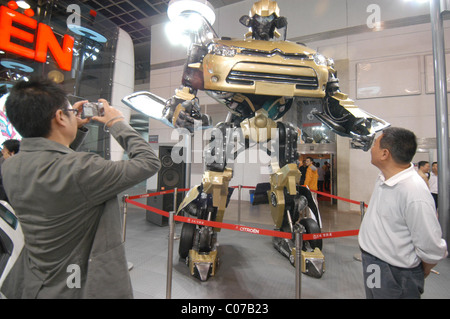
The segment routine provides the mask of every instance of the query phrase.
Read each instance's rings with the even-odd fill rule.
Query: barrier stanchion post
[[[174,193],[173,208],[174,206],[173,210],[176,214],[177,210],[177,202],[178,188],[176,188],[174,189]]]
[[[296,252],[295,256],[296,276],[295,274],[296,284],[295,288],[296,294],[296,299],[301,299],[301,281],[302,271],[301,254],[303,243],[303,234],[305,231],[304,227],[301,225],[296,225],[294,232],[295,240],[295,244]]]
[[[239,185],[238,188],[238,223],[236,224],[241,225],[241,195],[242,185]]]
[[[364,217],[365,211],[365,205],[364,201],[361,201],[360,204],[361,218],[361,222]]]
[[[128,196],[130,195],[126,194],[122,197],[123,203],[123,239],[122,237],[123,243],[125,243],[126,237],[126,233],[127,215],[128,206],[127,199],[130,197]],[[127,262],[129,272],[134,266],[133,263],[129,262]]]
[[[126,236],[126,231],[127,213],[127,200],[129,196],[130,195],[126,194],[122,196],[123,204],[123,242],[125,242]]]
[[[362,221],[364,217],[365,211],[365,205],[364,201],[361,201],[360,204],[361,220]],[[362,260],[362,258],[361,253],[357,253],[354,255],[354,259],[361,262]]]
[[[167,272],[166,293],[166,299],[171,299],[172,289],[172,278],[173,262],[174,230],[174,214],[175,214],[172,210],[169,214],[169,230],[168,251]]]
[[[175,188],[174,191],[173,208],[174,206],[173,212],[174,210],[174,215],[176,215],[178,210],[177,204],[178,188]],[[179,237],[181,236],[173,234],[174,238],[175,239],[179,239]],[[175,226],[174,227],[175,229]]]

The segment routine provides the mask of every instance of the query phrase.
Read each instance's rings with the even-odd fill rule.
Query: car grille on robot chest
[[[313,90],[318,89],[318,81],[317,77],[302,76],[281,74],[267,73],[256,72],[242,71],[238,71],[232,70],[229,74],[227,78],[227,82],[231,84],[248,85],[254,85],[255,82],[266,82],[286,84],[292,84],[296,85],[296,89]]]

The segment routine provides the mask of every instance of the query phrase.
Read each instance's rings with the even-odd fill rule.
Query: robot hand
[[[352,139],[351,144],[352,148],[368,151],[371,147],[376,133],[390,126],[390,124],[381,119],[374,116],[362,110],[355,105],[352,100],[348,99],[347,95],[340,92],[336,92],[331,96],[329,97],[325,103],[324,112],[320,113],[319,112],[313,113],[316,117],[338,135],[350,138]]]
[[[175,95],[170,99],[166,103],[166,105],[163,111],[163,116],[171,123],[176,127],[186,128],[192,133],[195,129],[199,127],[203,129],[211,126],[212,122],[210,115],[202,114],[200,111],[200,106],[199,106],[196,98],[188,100],[186,100]]]

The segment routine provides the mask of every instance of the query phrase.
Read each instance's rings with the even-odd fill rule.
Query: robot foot
[[[190,250],[189,255],[186,261],[189,267],[191,275],[198,278],[202,281],[206,281],[210,277],[214,276],[219,263],[218,254],[217,256],[217,251],[211,251],[207,253],[200,253],[194,250]]]
[[[325,270],[325,263],[324,256],[319,248],[315,248],[315,250],[311,252],[302,251],[302,272],[305,274],[314,278],[321,278]]]
[[[325,260],[324,256],[319,248],[315,248],[314,251],[301,251],[301,270],[304,274],[314,278],[321,278],[325,270]],[[296,250],[291,240],[278,238],[274,237],[273,240],[273,244],[275,249],[280,252],[283,256],[287,257],[292,265],[295,266],[295,260]]]
[[[295,248],[292,242],[288,239],[273,237],[273,238],[272,242],[275,249],[283,255],[283,256],[288,258],[291,264],[294,265],[295,259],[295,254],[292,253],[295,252]]]

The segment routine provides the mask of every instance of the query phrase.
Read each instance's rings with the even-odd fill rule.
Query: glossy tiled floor
[[[178,239],[174,243],[172,299],[295,299],[295,270],[286,259],[273,248],[271,237],[233,231],[224,229],[220,232],[218,238],[219,242],[220,268],[215,276],[204,282],[190,276],[188,267],[178,256]],[[166,299],[166,281],[168,253],[168,226],[162,227],[146,222],[145,211],[132,205],[128,205],[126,247],[128,260],[134,265],[130,272],[136,299]],[[354,258],[359,252],[357,237],[324,239],[323,251],[326,261],[326,271],[321,280],[302,275],[302,298],[311,299],[358,299],[365,298],[363,284],[361,263]],[[355,211],[341,212],[328,202],[319,202],[323,225],[323,231],[354,230],[360,227],[360,215],[355,205]],[[446,259],[435,268],[440,274],[432,274],[427,278],[423,298],[450,298],[450,259]],[[243,200],[241,208],[241,224],[254,227],[271,229],[272,221],[268,205],[253,206]],[[231,201],[226,213],[224,222],[237,224],[237,202]],[[182,224],[176,224],[176,234],[180,233]]]

